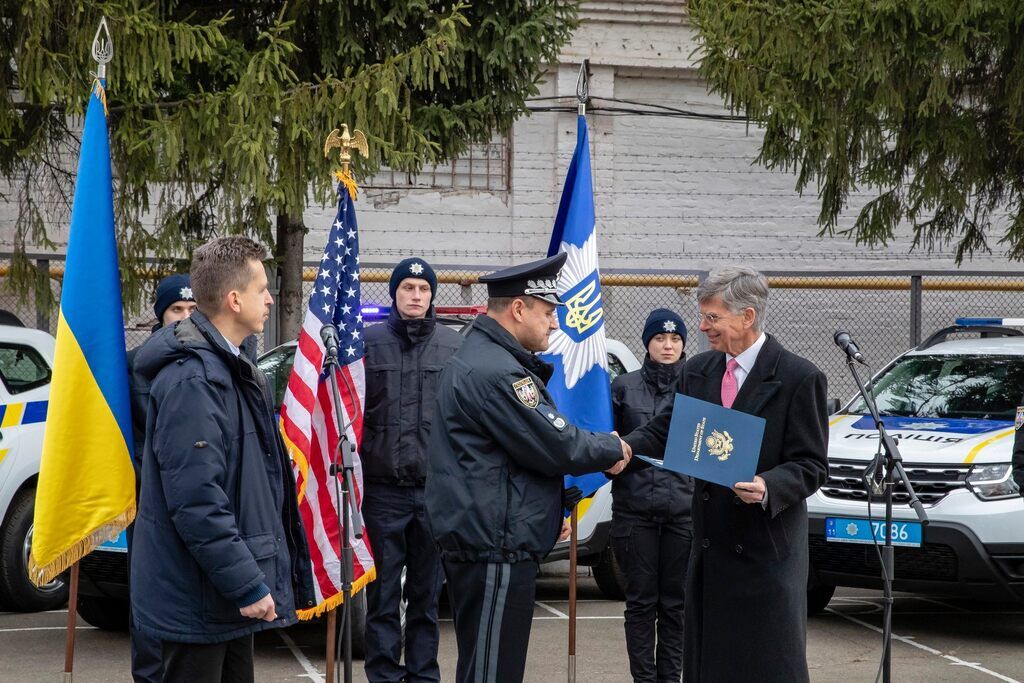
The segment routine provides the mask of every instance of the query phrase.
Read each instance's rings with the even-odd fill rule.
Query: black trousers
[[[168,683],[254,683],[253,637],[251,634],[234,640],[211,644],[179,643],[164,641],[162,645],[163,665],[163,682]]]
[[[423,487],[392,486],[368,483],[364,489],[362,510],[375,560],[377,579],[367,585],[366,651],[364,670],[369,683],[422,683],[441,681],[437,657],[439,642],[438,603],[442,582],[441,564],[427,521]],[[403,596],[407,602],[404,641],[404,665],[401,661],[403,653],[403,636],[400,611]],[[402,582],[403,567],[407,573],[403,590]]]
[[[535,588],[538,564],[531,560],[515,563],[443,562],[448,585],[448,593],[453,613],[458,651],[456,683],[518,683],[523,680],[534,608]]]
[[[687,524],[671,521],[663,523],[643,519],[615,517],[612,526],[613,549],[617,560],[626,577],[625,636],[631,674],[635,683],[679,683],[682,671],[685,582],[693,533]]]

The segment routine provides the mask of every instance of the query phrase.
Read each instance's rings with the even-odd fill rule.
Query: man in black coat
[[[262,261],[266,251],[247,237],[231,236],[217,239],[195,250],[191,272],[192,288],[199,307],[188,319],[157,332],[135,357],[135,370],[152,383],[147,417],[141,493],[133,540],[132,576],[147,578],[130,585],[134,627],[161,642],[165,682],[254,681],[252,633],[295,623],[295,606],[313,606],[312,572],[297,504],[292,469],[277,428],[268,382],[255,364],[255,334],[262,331],[272,302]]]
[[[1014,426],[1015,430],[1013,450],[1012,451],[1012,476],[1019,488],[1022,496],[1024,496],[1024,405],[1016,407]]]
[[[364,670],[369,683],[441,681],[437,658],[439,638],[437,615],[442,573],[439,557],[429,530],[424,500],[427,465],[427,445],[433,417],[437,384],[444,365],[462,343],[461,335],[436,321],[432,304],[436,290],[436,276],[430,265],[421,258],[406,258],[394,268],[389,284],[392,306],[386,323],[365,328],[366,397],[362,445],[363,489],[362,510],[374,555],[377,578],[367,586],[366,651]],[[400,609],[403,595],[407,601],[403,661],[403,634]],[[403,589],[402,581],[403,568],[407,572]]]
[[[692,538],[691,505],[694,481],[689,476],[656,467],[648,467],[616,477],[612,485],[613,509],[611,539],[617,562],[625,575],[625,611],[624,628],[633,683],[678,683],[682,671],[685,582]],[[642,340],[647,352],[641,369],[619,376],[612,382],[612,404],[615,430],[624,437],[645,424],[674,400],[676,383],[683,367],[686,327],[679,315],[669,309],[659,308],[650,313],[643,328]]]
[[[533,355],[548,347],[548,334],[559,326],[554,310],[560,302],[556,292],[557,274],[567,255],[563,254],[482,277],[489,289],[488,313],[478,318],[465,341],[442,373],[430,443],[426,498],[431,527],[441,553],[454,619],[458,649],[456,682],[518,682],[523,678],[533,612],[538,561],[549,553],[563,530],[563,477],[605,470],[618,474],[629,460],[628,448],[617,437],[578,429],[559,413],[545,387],[553,368]]]
[[[715,271],[697,289],[701,328],[713,349],[687,360],[677,387],[677,392],[762,417],[767,421],[754,481],[736,483],[732,490],[697,479],[693,499],[694,540],[687,583],[684,637],[684,681],[748,681],[792,683],[809,680],[806,659],[806,599],[808,552],[806,500],[827,478],[826,378],[813,364],[785,350],[775,338],[760,331],[769,292],[765,277],[750,268],[738,267]],[[644,427],[624,438],[636,453],[659,458],[663,455],[671,417],[671,405]]]

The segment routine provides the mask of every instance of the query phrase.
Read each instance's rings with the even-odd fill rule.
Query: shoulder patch
[[[1020,430],[1023,425],[1024,427],[1024,406],[1020,406],[1016,408],[1015,425],[1015,430]]]
[[[513,382],[512,386],[518,399],[528,408],[535,409],[539,404],[540,394],[532,378],[529,377]]]
[[[552,408],[549,406],[545,405],[541,407],[541,411],[554,428],[559,431],[563,431],[568,426],[568,422]]]

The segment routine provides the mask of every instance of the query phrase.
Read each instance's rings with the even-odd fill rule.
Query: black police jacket
[[[290,625],[296,621],[295,607],[313,607],[314,594],[308,548],[297,506],[292,469],[274,420],[268,383],[254,363],[255,337],[247,339],[237,357],[205,316],[197,311],[188,319],[156,332],[136,353],[134,370],[152,384],[148,406],[141,492],[133,539],[131,598],[135,627],[155,639],[177,642],[210,643],[231,640],[256,631]],[[277,618],[273,623],[242,616],[238,610],[268,587],[276,605]]]
[[[623,474],[615,478],[612,485],[613,511],[616,517],[625,518],[629,517],[655,521],[684,521],[689,524],[693,486],[692,477],[652,467]],[[644,425],[658,412],[674,400],[674,387],[683,366],[683,360],[670,364],[657,363],[647,356],[641,369],[617,377],[612,384],[613,417],[616,431],[623,436]]]
[[[552,367],[528,352],[496,320],[482,315],[442,373],[430,442],[426,502],[432,532],[445,561],[512,562],[541,559],[553,548],[561,527],[563,475],[604,471],[621,459],[621,445],[615,436],[578,429],[556,410],[544,383],[551,375]]]
[[[423,486],[425,482],[428,439],[432,423],[437,385],[443,367],[461,344],[463,336],[442,324],[437,324],[432,308],[425,319],[403,320],[393,307],[387,323],[366,328],[364,332],[366,381],[366,395],[361,456],[365,482],[405,486]]]

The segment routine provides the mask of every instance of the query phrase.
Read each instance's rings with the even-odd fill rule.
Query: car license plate
[[[106,541],[97,548],[104,551],[127,553],[127,546],[126,531],[122,530],[119,535],[118,538],[112,541]]]
[[[885,520],[873,520],[850,518],[840,518],[826,517],[826,541],[837,542],[872,544],[876,542],[880,544],[885,544]],[[922,543],[922,528],[919,522],[894,521],[891,525],[892,546],[920,547]]]

